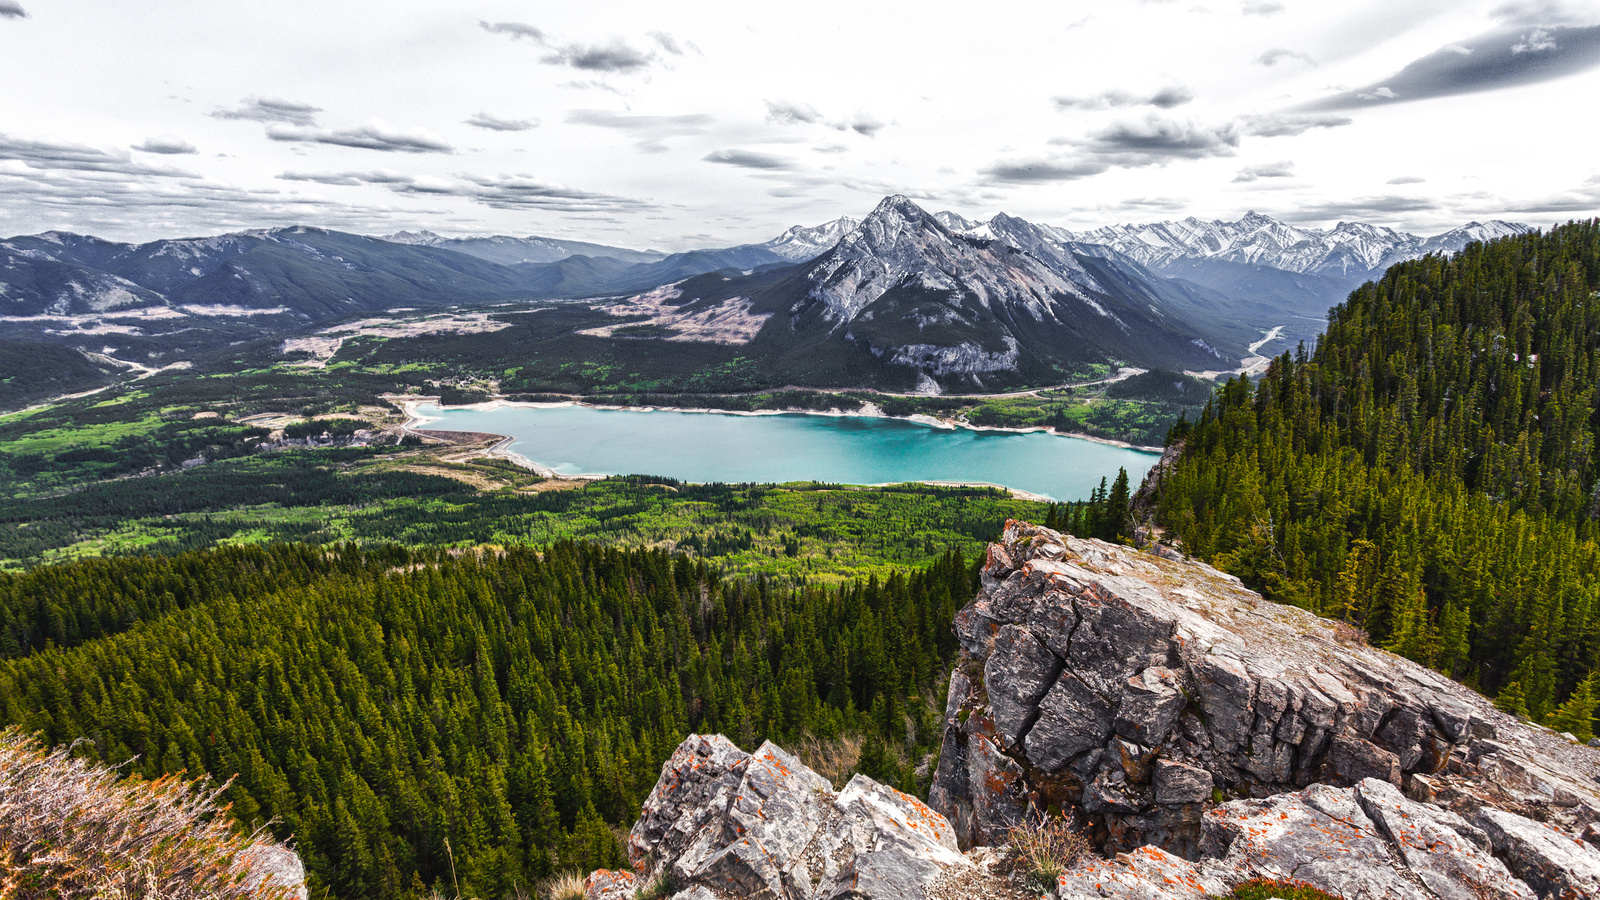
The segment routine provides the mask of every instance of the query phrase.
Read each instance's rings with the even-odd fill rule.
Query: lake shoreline
[[[391,395],[387,399],[399,405],[406,417],[401,433],[428,436],[428,425],[441,419],[419,412],[423,405],[436,407],[439,411],[452,410],[491,412],[501,409],[556,409],[577,407],[604,411],[700,413],[750,417],[785,415],[807,415],[828,418],[868,418],[910,422],[939,430],[1024,434],[1041,433],[1059,437],[1074,438],[1101,445],[1151,454],[1161,453],[1161,448],[1139,446],[1120,441],[1062,432],[1043,426],[1024,428],[973,425],[920,414],[909,416],[891,416],[869,401],[859,411],[786,409],[782,410],[728,410],[655,406],[626,406],[588,403],[580,400],[548,401],[518,401],[499,396],[478,403],[445,405],[435,396],[415,396],[399,397]],[[598,473],[563,473],[511,450],[517,437],[485,431],[498,439],[482,452],[485,457],[504,459],[548,479],[581,482],[601,480],[611,475]],[[1013,498],[1037,502],[1059,502],[1043,494],[989,481],[924,479],[909,479],[905,481],[861,483],[862,487],[880,487],[909,483],[951,487],[985,487],[1007,491]]]
[[[1060,437],[1087,441],[1117,448],[1157,454],[1164,452],[1164,447],[1142,445],[1081,433],[1060,431],[1048,426],[1016,427],[974,425],[966,422],[944,419],[919,413],[908,416],[894,416],[884,413],[876,403],[864,402],[861,411],[793,409],[732,410],[662,406],[628,406],[590,403],[582,400],[539,402],[511,400],[502,396],[478,403],[445,405],[435,396],[412,396],[403,398],[391,395],[387,399],[398,404],[407,417],[404,428],[416,431],[415,421],[432,421],[418,415],[415,408],[427,403],[443,409],[490,411],[502,408],[546,409],[572,407],[617,411],[646,412],[653,411],[741,416],[804,415],[827,417],[848,417],[879,418],[912,422],[939,429],[965,429],[970,431],[1019,434],[1044,433]]]

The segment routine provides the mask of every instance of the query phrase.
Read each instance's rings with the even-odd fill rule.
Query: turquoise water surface
[[[1119,467],[1125,467],[1136,485],[1159,455],[1046,433],[1012,433],[939,428],[898,419],[791,414],[752,416],[662,411],[605,410],[576,406],[550,408],[444,409],[426,404],[417,411],[431,429],[498,433],[514,438],[509,451],[563,474],[650,474],[692,482],[759,483],[813,480],[849,484],[871,484],[916,481],[983,482],[1007,486],[1061,500],[1084,499],[1103,477],[1113,480]]]

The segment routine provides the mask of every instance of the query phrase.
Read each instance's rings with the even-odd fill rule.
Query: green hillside
[[[1600,422],[1600,220],[1470,246],[1455,258],[1431,257],[1395,266],[1333,310],[1318,348],[1278,358],[1257,386],[1239,378],[1222,389],[1184,441],[1181,457],[1160,484],[1158,518],[1195,555],[1214,562],[1272,597],[1361,625],[1374,643],[1427,663],[1565,730],[1582,730],[1587,716],[1559,706],[1600,662],[1600,547],[1596,543],[1596,438]]]
[[[89,737],[77,751],[145,777],[186,770],[239,777],[227,795],[237,819],[293,838],[310,871],[313,897],[427,897],[431,886],[475,897],[508,897],[554,871],[622,865],[622,850],[612,829],[630,824],[665,758],[689,732],[722,732],[748,747],[770,738],[800,749],[824,772],[860,771],[916,791],[914,766],[937,747],[944,677],[956,651],[949,621],[974,588],[976,572],[951,553],[920,572],[831,587],[722,579],[702,562],[661,552],[563,543],[544,549],[458,554],[437,550],[277,547],[73,564],[0,579],[0,724],[16,723],[56,746]]]

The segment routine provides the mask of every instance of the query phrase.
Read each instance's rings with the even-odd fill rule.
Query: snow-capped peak
[[[1037,321],[1051,315],[1058,298],[1069,295],[1090,302],[1084,287],[1094,285],[1074,260],[1070,266],[1027,252],[1026,244],[1047,244],[1046,238],[1028,232],[1028,223],[1006,217],[997,219],[1017,233],[1012,239],[980,240],[950,230],[944,223],[904,196],[894,195],[886,198],[806,274],[814,285],[810,295],[826,304],[834,320],[847,323],[872,302],[897,285],[910,284],[923,291],[944,295],[956,304],[994,309],[999,304],[1025,311]]]
[[[1435,252],[1456,252],[1472,240],[1482,240],[1530,231],[1528,226],[1505,222],[1475,223],[1429,238],[1363,222],[1342,222],[1328,230],[1293,226],[1252,210],[1236,221],[1204,221],[1192,216],[1182,220],[1134,225],[1113,225],[1067,237],[1081,242],[1103,244],[1146,265],[1159,268],[1180,259],[1212,259],[1271,267],[1293,272],[1346,277],[1364,277],[1393,263]]]
[[[381,239],[392,243],[414,245],[435,246],[447,240],[434,232],[423,230],[419,231],[402,231],[382,236]]]
[[[846,216],[815,226],[793,226],[778,237],[757,246],[766,249],[783,258],[797,262],[814,258],[834,247],[843,236],[856,229],[860,224],[860,220]]]

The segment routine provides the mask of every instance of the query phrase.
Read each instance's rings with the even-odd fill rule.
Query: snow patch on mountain
[[[1144,265],[1158,267],[1182,258],[1203,258],[1270,267],[1302,274],[1362,277],[1393,264],[1432,253],[1458,251],[1471,242],[1530,232],[1531,226],[1497,220],[1486,223],[1475,222],[1428,238],[1367,223],[1343,222],[1328,230],[1293,226],[1253,211],[1236,221],[1188,219],[1144,224],[1114,225],[1079,233],[1060,232],[1069,241],[1106,245]]]
[[[842,237],[854,230],[860,225],[860,220],[846,216],[815,226],[793,226],[778,237],[755,246],[769,251],[787,260],[799,262],[815,258],[833,248]]]
[[[1003,304],[1022,308],[1038,322],[1051,315],[1060,295],[1088,300],[1084,285],[1071,279],[1076,272],[1092,283],[1074,261],[1072,271],[1062,272],[1006,242],[987,242],[954,233],[906,197],[896,195],[885,199],[857,228],[846,235],[808,276],[814,284],[810,296],[826,304],[831,319],[841,324],[852,320],[869,304],[910,277],[926,288],[952,293],[952,301],[972,301],[990,311]]]

